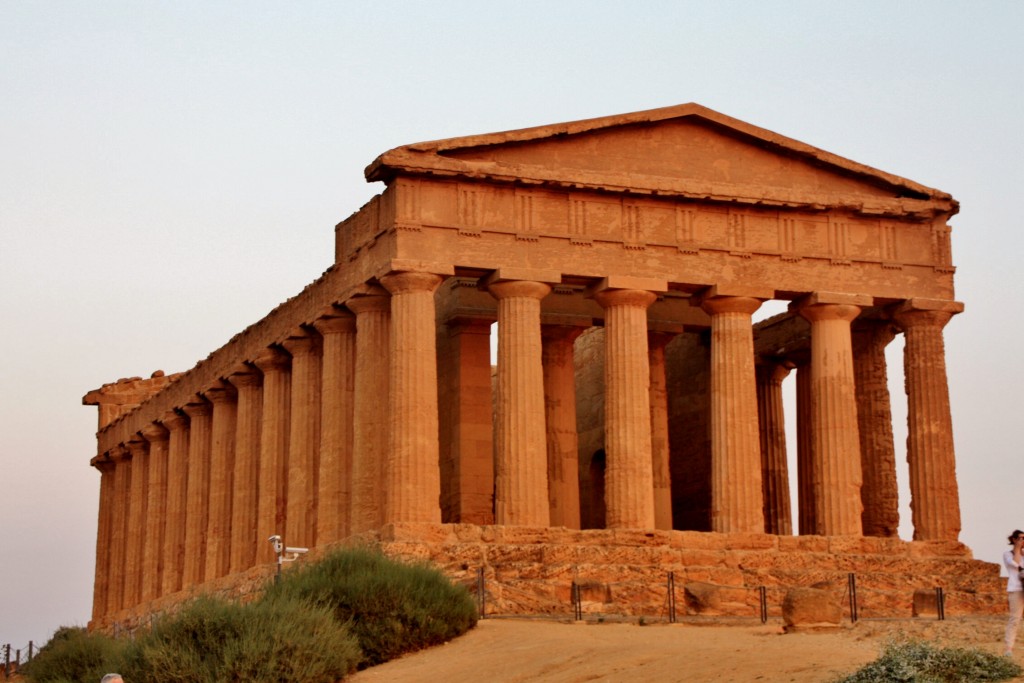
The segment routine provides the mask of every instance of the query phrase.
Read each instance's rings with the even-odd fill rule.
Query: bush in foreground
[[[199,598],[174,616],[161,622],[148,634],[141,636],[127,647],[121,669],[127,680],[184,683],[211,683],[221,681],[245,681],[255,683],[285,681],[302,681],[310,683],[334,683],[355,669],[360,657],[358,645],[344,624],[337,621],[329,609],[291,600],[245,605],[208,598]]]
[[[337,619],[347,624],[359,642],[364,657],[359,667],[376,665],[405,653],[440,644],[467,631],[477,623],[477,610],[474,600],[464,587],[454,585],[439,572],[427,566],[402,564],[388,559],[378,552],[365,549],[352,549],[333,553],[316,563],[307,565],[286,573],[278,584],[271,586],[264,597],[266,602],[289,598],[313,603],[333,610]]]
[[[895,640],[886,644],[880,657],[853,674],[836,680],[836,683],[892,683],[896,682],[931,683],[971,683],[981,681],[1001,681],[1011,679],[1022,674],[1024,670],[1011,659],[985,652],[976,648],[940,648],[924,641],[912,640]]]
[[[31,662],[21,668],[21,672],[32,681],[59,683],[94,683],[115,666],[120,659],[125,644],[103,634],[89,634],[84,627],[61,627],[41,649]]]

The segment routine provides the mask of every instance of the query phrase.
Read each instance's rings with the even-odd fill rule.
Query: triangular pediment
[[[878,170],[723,115],[696,104],[505,132],[448,139],[399,147],[380,156],[367,170],[367,179],[389,181],[399,175],[433,175],[502,182],[520,182],[586,189],[680,196],[718,201],[850,208],[867,212],[888,213],[956,211],[956,203],[948,194]]]

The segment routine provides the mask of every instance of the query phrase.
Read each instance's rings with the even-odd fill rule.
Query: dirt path
[[[934,621],[867,621],[830,631],[783,633],[778,622],[765,625],[622,624],[594,624],[518,619],[488,619],[480,622],[474,630],[447,644],[363,671],[348,679],[355,683],[403,683],[479,681],[489,683],[580,683],[589,681],[663,683],[688,681],[819,683],[853,671],[876,657],[885,638],[899,631],[948,645],[975,646],[998,654],[1003,624],[1002,618],[974,618],[962,620]],[[1024,661],[1024,644],[1018,647],[1018,661]]]

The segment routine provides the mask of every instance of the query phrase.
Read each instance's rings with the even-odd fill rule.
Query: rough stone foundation
[[[333,548],[363,544],[379,547],[386,555],[404,560],[429,562],[476,594],[482,569],[487,615],[572,615],[572,583],[580,585],[581,610],[585,617],[623,617],[668,618],[668,573],[674,574],[677,616],[760,616],[759,587],[766,588],[768,616],[780,618],[786,593],[793,588],[824,587],[839,595],[846,615],[850,604],[847,592],[849,573],[855,573],[859,618],[915,616],[915,591],[944,590],[946,616],[1002,614],[1005,599],[997,565],[973,559],[967,546],[957,542],[917,542],[888,538],[858,537],[782,536],[751,533],[728,534],[680,531],[587,530],[458,524],[396,524],[313,551],[296,563],[312,562]],[[110,632],[129,632],[197,595],[198,591],[183,591],[91,623],[91,628]],[[270,564],[204,584],[202,592],[244,599],[255,597],[277,569]]]

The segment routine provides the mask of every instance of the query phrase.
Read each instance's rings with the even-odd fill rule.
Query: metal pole
[[[669,613],[669,623],[676,623],[676,606],[675,589],[674,572],[668,572],[668,591]]]
[[[851,623],[855,623],[858,618],[857,598],[856,591],[856,581],[854,573],[848,573],[848,582],[850,598],[850,611]]]

